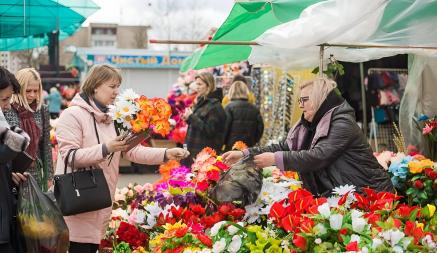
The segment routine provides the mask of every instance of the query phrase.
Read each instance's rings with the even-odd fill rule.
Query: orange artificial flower
[[[237,150],[242,151],[248,148],[248,147],[245,143],[241,141],[236,141],[238,142],[235,142],[232,148],[232,150]]]

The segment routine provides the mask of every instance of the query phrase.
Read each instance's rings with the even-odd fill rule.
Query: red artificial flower
[[[378,227],[377,222],[380,221],[381,217],[381,215],[374,212],[369,212],[371,213],[367,213],[363,216],[368,220],[368,223],[375,227]]]
[[[216,181],[215,182],[219,181],[220,177],[220,172],[218,170],[214,169],[207,172],[207,178],[212,181]]]
[[[149,238],[148,235],[142,232],[136,227],[135,226],[125,222],[121,222],[119,227],[117,230],[116,234],[120,241],[124,241],[128,243],[131,247],[135,248],[140,246],[144,246],[146,245]]]
[[[204,226],[205,224],[205,228],[209,228],[213,226],[215,224],[222,220],[223,220],[223,216],[218,212],[217,212],[210,216],[205,216],[201,218],[201,222]]]
[[[281,227],[288,232],[296,231],[299,230],[300,218],[300,217],[295,215],[289,214],[280,220],[280,224],[277,224]]]
[[[245,209],[239,208],[235,208],[237,209],[234,209],[228,214],[233,217],[234,220],[237,220],[241,218],[245,215]]]
[[[354,193],[355,199],[356,197],[356,203],[355,201],[352,206],[353,208],[357,208],[368,211],[369,207],[370,201],[365,197],[362,195],[358,193]]]
[[[306,249],[306,245],[307,243],[305,238],[297,234],[296,233],[293,237],[293,244],[299,248],[300,250],[305,251]]]
[[[220,170],[225,171],[229,169],[230,167],[224,163],[220,161],[215,161],[217,162],[213,165],[219,168]]]
[[[366,188],[362,188],[362,189],[366,194],[369,201],[374,201],[378,199],[377,196],[377,195],[376,191],[368,187],[364,187]]]
[[[425,170],[425,174],[432,180],[433,180],[437,179],[437,171],[435,171],[429,168],[428,168],[426,169]]]
[[[400,228],[402,224],[401,220],[397,219],[393,219],[393,223],[395,227],[399,229]]]
[[[235,208],[232,204],[228,203],[225,203],[220,205],[218,210],[221,214],[225,216],[229,214],[231,210]]]
[[[409,206],[405,204],[399,204],[397,208],[397,213],[403,218],[409,218],[410,214],[417,208],[414,206]]]
[[[354,242],[350,242],[347,246],[346,244],[346,251],[353,251],[357,252],[359,251],[358,242],[356,241],[352,241]]]
[[[99,247],[102,248],[111,247],[113,246],[111,241],[110,240],[102,239],[100,242],[100,243]]]
[[[341,242],[343,242],[343,236],[347,235],[348,233],[348,229],[346,228],[342,228],[344,229],[340,229],[337,235],[338,240]]]
[[[348,197],[349,193],[348,191],[347,193],[342,196],[338,201],[338,205],[340,206],[344,204],[346,201]]]
[[[421,180],[418,180],[414,181],[414,187],[418,189],[422,189],[424,186],[423,182]]]
[[[203,192],[207,190],[209,186],[208,182],[206,181],[208,180],[202,180],[204,181],[197,182],[196,187],[196,189]]]
[[[188,231],[188,227],[186,226],[184,227],[178,228],[175,232],[175,236],[179,238],[180,238],[184,237],[187,233]]]
[[[406,221],[405,225],[404,230],[405,235],[410,236],[414,235],[413,234],[414,228],[415,228],[415,224],[411,221],[407,220],[409,221]]]
[[[283,201],[277,202],[274,203],[271,208],[268,216],[269,218],[273,218],[274,220],[278,221],[286,215],[286,210],[284,206],[283,207],[284,199]]]
[[[212,247],[213,243],[213,242],[208,236],[203,233],[199,233],[197,234],[196,235],[197,239],[199,239],[199,241],[200,241],[205,245],[209,247]]]
[[[311,203],[313,199],[312,193],[306,190],[301,188],[302,189],[295,190],[288,194],[288,201],[291,203],[293,203],[299,200],[307,197],[311,199]]]
[[[314,225],[314,221],[308,218],[305,217],[304,216],[299,224],[301,232],[310,233],[311,233],[312,229]]]
[[[203,205],[198,204],[194,204],[191,203],[190,202],[189,207],[193,213],[197,214],[202,215],[205,213],[205,208],[201,206]]]
[[[175,218],[177,218],[182,217],[182,216],[186,210],[185,208],[181,207],[175,208],[177,207],[173,206],[171,208],[171,212]]]

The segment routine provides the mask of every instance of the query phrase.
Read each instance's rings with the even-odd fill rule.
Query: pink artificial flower
[[[143,186],[143,190],[149,191],[153,191],[154,189],[154,188],[153,184],[147,183],[146,182]]]
[[[427,135],[431,133],[434,127],[431,125],[427,125],[429,124],[425,125],[425,128],[424,126],[422,133],[423,131],[423,135]]]
[[[139,194],[141,194],[144,190],[144,189],[142,185],[135,185],[134,190]]]

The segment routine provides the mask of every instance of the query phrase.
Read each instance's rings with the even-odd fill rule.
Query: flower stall
[[[399,193],[377,192],[370,189],[357,192],[354,186],[347,185],[335,188],[331,198],[315,198],[308,190],[303,189],[296,173],[282,172],[274,167],[263,168],[261,175],[263,180],[257,199],[252,203],[243,207],[240,202],[218,203],[210,194],[224,173],[230,169],[212,149],[206,148],[197,156],[192,168],[185,167],[174,161],[170,161],[160,167],[161,179],[153,184],[129,184],[126,188],[116,190],[111,221],[101,245],[101,252],[167,252],[340,252],[436,252],[437,217],[435,213],[435,196],[429,189],[434,187],[435,183],[430,183],[437,170],[434,163],[420,155],[411,156],[402,154],[386,153],[378,155],[379,161],[385,164]],[[418,187],[418,179],[422,182],[423,188]],[[426,194],[427,199],[423,201],[422,194]]]

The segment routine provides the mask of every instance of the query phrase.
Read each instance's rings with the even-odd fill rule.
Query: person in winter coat
[[[50,94],[48,94],[45,98],[48,104],[48,110],[50,114],[51,119],[55,119],[58,118],[61,110],[62,101],[62,97],[56,87],[52,87],[50,90]]]
[[[34,68],[26,68],[19,70],[16,74],[16,79],[19,81],[21,92],[12,96],[12,109],[3,112],[10,126],[18,126],[28,133],[31,139],[29,146],[26,151],[35,161],[29,170],[29,172],[36,180],[43,191],[47,191],[52,185],[53,173],[53,165],[50,138],[50,118],[47,106],[43,104],[42,91],[42,82],[39,74]]]
[[[16,193],[14,193],[14,187],[18,185],[21,181],[25,181],[26,177],[22,174],[12,172],[11,161],[29,145],[29,136],[18,127],[13,127],[9,128],[6,121],[3,117],[2,111],[10,108],[10,100],[13,94],[19,92],[20,87],[13,74],[4,68],[0,67],[0,136],[0,252],[5,253],[14,253],[21,252],[21,248],[19,244],[16,221]]]
[[[333,188],[344,185],[354,185],[360,193],[362,187],[369,187],[379,191],[394,191],[389,175],[377,162],[367,141],[355,120],[354,109],[339,95],[334,81],[323,78],[319,78],[302,84],[299,105],[303,112],[302,118],[290,131],[287,137],[283,142],[265,147],[247,149],[243,151],[231,151],[222,155],[226,163],[233,163],[239,159],[245,154],[253,156],[256,164],[259,168],[275,165],[282,170],[292,170],[298,172],[304,187],[317,196],[330,196]]]
[[[236,141],[242,141],[249,147],[254,146],[261,139],[264,128],[264,124],[259,109],[248,101],[249,94],[249,90],[244,82],[240,81],[236,81],[231,86],[227,95],[230,99],[231,102],[224,108],[227,116],[226,124],[225,145],[225,150],[227,151],[231,150]]]
[[[249,85],[247,79],[242,75],[238,74],[234,76],[231,82],[231,86],[234,82],[239,81],[243,82],[247,86]],[[251,92],[249,90],[248,98],[248,102],[254,105],[256,104],[256,100],[255,95]],[[229,93],[222,99],[222,106],[225,107],[230,103]]]
[[[81,88],[81,92],[74,97],[69,107],[61,113],[56,129],[56,133],[59,149],[56,171],[55,175],[64,173],[64,160],[69,150],[78,149],[75,156],[75,167],[79,168],[93,165],[103,169],[112,198],[113,199],[119,174],[119,166],[121,155],[131,161],[142,164],[160,164],[169,159],[179,160],[187,156],[188,152],[180,148],[152,148],[139,145],[139,141],[135,141],[134,147],[120,136],[118,136],[113,122],[107,113],[108,106],[112,104],[119,93],[119,89],[122,79],[118,71],[109,65],[95,65],[91,69]],[[69,229],[70,243],[69,253],[95,253],[107,227],[111,213],[111,207],[64,217]],[[111,162],[108,158],[110,153],[114,153]],[[71,157],[69,161],[71,166]]]
[[[187,109],[183,115],[182,118],[187,122],[188,126],[185,142],[191,155],[189,159],[185,161],[185,165],[191,165],[193,159],[203,148],[208,147],[212,148],[218,152],[221,151],[224,141],[224,136],[226,117],[225,112],[221,104],[222,94],[217,94],[221,92],[216,90],[214,76],[207,71],[196,76],[195,79],[197,86],[197,95],[195,104],[193,109]]]

